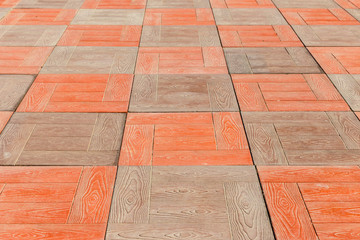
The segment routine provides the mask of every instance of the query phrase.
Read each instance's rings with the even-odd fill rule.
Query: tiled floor
[[[46,0],[0,0],[0,240],[164,240],[168,239],[217,240],[359,240],[360,234],[360,0]]]

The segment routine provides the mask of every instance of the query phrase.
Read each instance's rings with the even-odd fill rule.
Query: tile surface
[[[271,0],[259,0],[261,1],[253,0],[240,1],[236,0],[210,0],[210,1],[212,8],[258,8],[273,8],[275,7]]]
[[[209,4],[208,0],[148,0],[147,3],[147,8],[174,8],[172,9],[179,8],[210,8],[210,2]]]
[[[79,9],[82,4],[83,0],[59,0],[55,1],[47,0],[20,0],[18,4],[17,3],[16,8],[23,9],[36,9],[40,8],[59,9]]]
[[[341,74],[331,74],[329,76],[332,82],[347,102],[353,111],[360,111],[360,76],[359,74],[355,75]]]
[[[85,0],[81,8],[86,9],[144,9],[146,4],[146,0],[124,0],[120,1],[114,0]]]
[[[72,22],[73,25],[142,25],[144,14],[144,10],[140,9],[80,9],[76,15]]]

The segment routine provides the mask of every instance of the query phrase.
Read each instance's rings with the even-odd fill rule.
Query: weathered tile
[[[210,4],[208,0],[148,0],[147,3],[147,8],[210,8]]]
[[[339,8],[335,1],[331,0],[273,0],[273,1],[278,8]]]
[[[262,1],[252,0],[243,1],[233,0],[210,0],[211,6],[211,7],[215,9],[216,8],[275,8],[275,7],[271,0],[260,0]]]
[[[47,60],[41,71],[41,74],[108,74],[133,74],[136,60],[137,48],[133,47],[98,47],[82,46],[74,47],[57,46]]]
[[[120,1],[114,0],[85,0],[84,3],[81,8],[86,9],[141,9],[145,8],[146,4],[146,0],[124,0]]]
[[[144,14],[144,9],[80,9],[77,13],[72,22],[73,25],[142,25]]]
[[[57,1],[45,0],[46,1],[40,0],[20,0],[20,1],[16,6],[16,8],[23,9],[31,9],[29,8],[37,9],[41,8],[58,9],[77,9],[81,7],[82,3],[85,0],[61,0]]]
[[[360,75],[340,74],[330,74],[329,77],[338,90],[342,95],[353,111],[360,111]]]
[[[6,111],[0,111],[0,134],[4,128],[9,120],[13,113],[14,112]]]
[[[131,102],[129,110],[135,112],[167,112],[190,111],[238,111],[236,100],[229,75],[162,75],[136,75],[134,81],[131,98]]]
[[[286,74],[293,73],[321,73],[322,71],[316,62],[305,48],[299,47],[276,47],[278,48],[271,47],[267,48],[224,48],[225,55],[230,73],[244,74],[249,73],[269,73],[273,74],[278,73],[282,73]]]

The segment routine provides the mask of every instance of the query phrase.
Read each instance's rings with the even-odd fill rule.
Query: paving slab
[[[71,24],[76,25],[142,25],[144,14],[144,9],[79,9]]]
[[[37,9],[41,8],[56,9],[76,9],[80,8],[84,0],[60,0],[56,1],[46,0],[20,0],[18,4],[17,4],[15,8],[24,9]]]
[[[210,8],[210,4],[208,0],[148,0],[147,3],[146,7],[149,8],[173,8],[171,9],[180,8]]]

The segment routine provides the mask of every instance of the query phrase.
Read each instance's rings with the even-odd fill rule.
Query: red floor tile
[[[151,9],[147,8],[145,14],[144,21],[144,25],[215,25],[215,21],[211,9],[206,8],[186,9]]]
[[[359,25],[360,23],[353,17],[347,12],[343,9],[339,8],[332,9],[279,9],[289,23],[293,25]]]
[[[110,75],[106,74],[40,74],[36,79],[16,111],[23,112],[127,112],[131,88],[133,79],[133,75],[129,74],[114,74]]]
[[[210,0],[211,6],[214,8],[259,8],[257,7],[266,8],[271,8],[275,7],[271,0],[245,0],[241,1],[235,0]]]
[[[140,47],[139,50],[135,73],[138,74],[221,74],[228,73],[224,56],[223,51],[221,47],[158,47],[160,48],[152,47]]]
[[[66,30],[62,37],[58,43],[59,46],[111,46],[134,47],[138,47],[140,39],[141,31],[141,26],[108,26],[74,25],[69,25]]]
[[[242,111],[351,111],[348,106],[326,75],[322,74],[293,74],[289,75],[281,74],[258,74],[254,75],[246,74],[233,74],[232,77],[239,104]]]
[[[218,28],[223,47],[292,47],[303,46],[301,42],[293,31],[290,26],[284,25],[278,25],[274,26],[218,26]]]
[[[85,0],[85,1],[81,8],[86,9],[141,9],[145,8],[146,2],[146,0],[120,0],[122,1],[114,0]]]
[[[0,134],[1,132],[4,128],[12,115],[12,112],[4,111],[0,111]]]
[[[41,67],[45,62],[47,58],[50,54],[53,48],[51,47],[0,47],[0,53],[1,57],[0,62],[0,74],[36,74],[40,71]]]
[[[360,47],[309,47],[308,49],[324,70],[328,74],[360,74]]]
[[[0,21],[0,25],[67,25],[71,22],[75,15],[77,10],[73,9],[13,9],[9,14]]]
[[[124,134],[124,138],[121,152],[119,165],[248,165],[252,163],[241,119],[239,113],[178,113],[174,114],[170,113],[130,113],[128,116]]]

